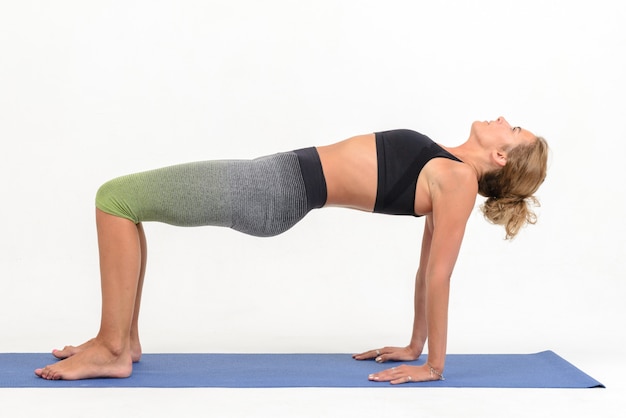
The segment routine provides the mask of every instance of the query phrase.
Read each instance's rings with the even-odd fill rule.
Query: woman
[[[410,344],[404,348],[387,347],[354,355],[357,360],[374,359],[379,362],[417,360],[428,340],[428,359],[424,365],[395,367],[369,376],[371,380],[401,383],[443,379],[446,349],[449,284],[469,216],[473,209],[477,192],[488,198],[482,208],[487,219],[506,228],[506,238],[514,237],[525,223],[535,223],[534,215],[528,206],[546,174],[547,146],[546,141],[519,127],[513,127],[501,117],[494,121],[473,123],[468,141],[457,147],[442,147],[417,132],[402,130],[357,136],[332,145],[278,154],[249,161],[238,160],[191,163],[118,178],[101,186],[96,199],[96,216],[101,269],[102,303],[101,326],[96,337],[79,346],[68,346],[52,353],[62,361],[34,371],[41,378],[70,380],[97,377],[128,377],[132,372],[132,363],[139,361],[142,354],[138,330],[138,319],[146,262],[146,243],[142,221],[157,221],[184,226],[211,225],[226,226],[256,236],[276,235],[290,228],[312,209],[327,206],[340,206],[372,212],[426,217],[419,268],[416,277],[414,326]]]

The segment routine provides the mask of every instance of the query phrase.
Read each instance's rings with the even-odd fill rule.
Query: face
[[[472,133],[482,145],[487,146],[494,147],[499,150],[509,150],[519,145],[525,144],[529,144],[535,141],[536,136],[529,131],[517,126],[511,126],[504,117],[500,117],[495,120],[489,121],[477,121],[472,124]]]

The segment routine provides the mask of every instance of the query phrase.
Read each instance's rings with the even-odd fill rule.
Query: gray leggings
[[[297,152],[286,152],[250,160],[223,160],[188,163],[120,177],[106,183],[97,191],[96,206],[104,212],[131,220],[135,223],[147,221],[157,221],[179,226],[199,226],[208,225],[228,227],[247,234],[262,237],[274,236],[288,230],[306,215],[311,208]]]

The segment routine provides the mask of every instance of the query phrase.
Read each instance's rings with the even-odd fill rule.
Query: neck
[[[449,152],[474,169],[476,173],[477,180],[481,178],[484,173],[494,169],[490,166],[488,157],[484,149],[469,141],[455,147],[443,147]]]

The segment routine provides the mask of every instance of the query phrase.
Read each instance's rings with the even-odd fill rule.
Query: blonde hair
[[[505,226],[507,240],[516,236],[520,229],[527,224],[535,224],[537,219],[536,215],[530,207],[532,205],[539,206],[538,200],[533,196],[546,177],[547,166],[548,148],[546,140],[538,136],[533,143],[528,145],[520,145],[510,150],[505,166],[500,169],[486,173],[479,179],[479,194],[487,198],[481,208],[486,219],[495,224]]]

